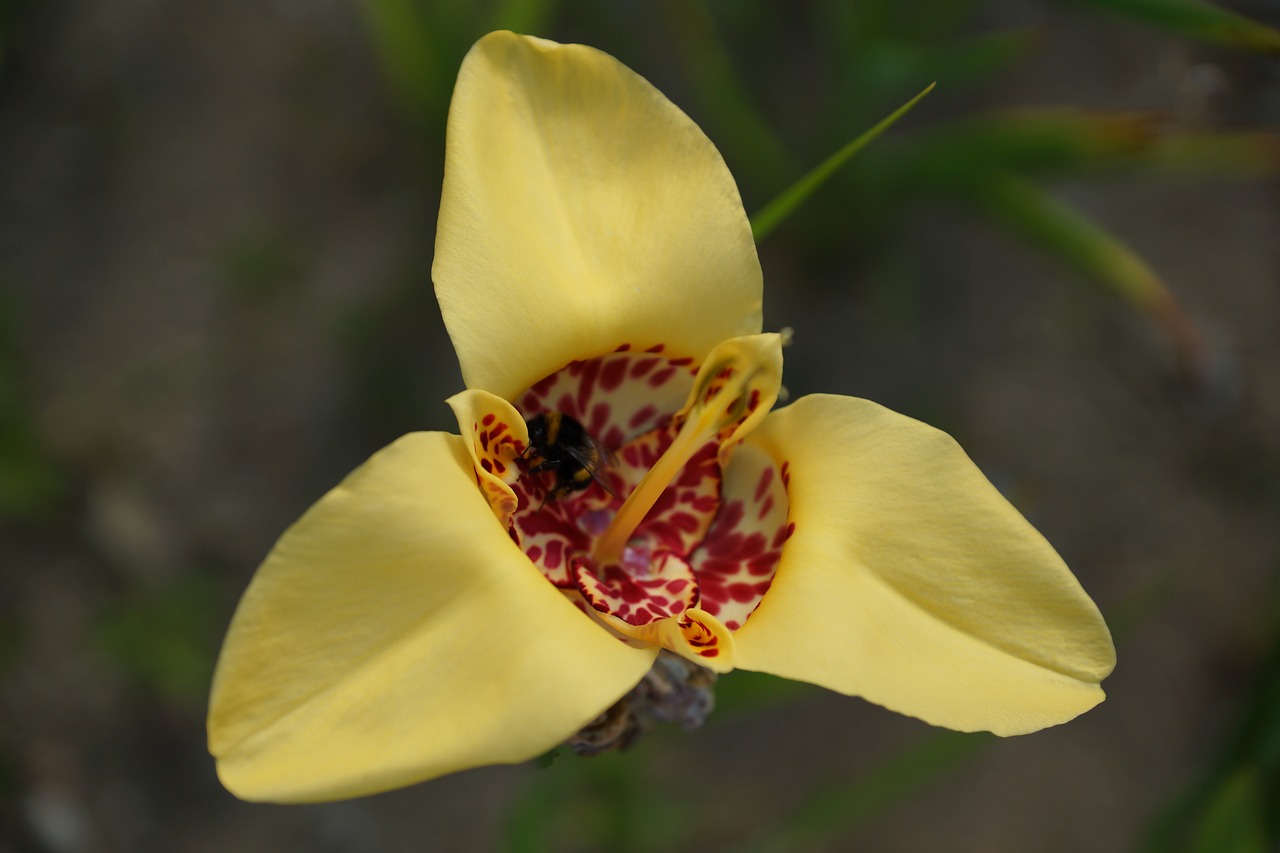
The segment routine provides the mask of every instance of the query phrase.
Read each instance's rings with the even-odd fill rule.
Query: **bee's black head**
[[[547,419],[545,414],[540,414],[526,420],[530,445],[535,447],[545,445],[547,437]]]

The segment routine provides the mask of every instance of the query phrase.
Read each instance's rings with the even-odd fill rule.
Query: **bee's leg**
[[[559,462],[544,459],[529,468],[527,473],[537,473],[557,467]]]
[[[548,504],[555,501],[574,490],[572,486],[567,484],[558,484],[546,493],[540,506],[540,510]]]

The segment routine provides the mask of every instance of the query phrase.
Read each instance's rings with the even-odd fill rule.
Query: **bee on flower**
[[[480,40],[463,61],[451,105],[433,279],[467,389],[450,399],[459,434],[413,432],[373,456],[287,529],[259,569],[232,619],[214,678],[208,723],[210,748],[226,788],[251,801],[318,801],[365,795],[482,765],[523,762],[564,743],[585,754],[625,746],[654,718],[696,726],[710,710],[710,682],[737,667],[809,682],[953,729],[1015,735],[1065,722],[1100,703],[1115,651],[1100,613],[1052,548],[993,487],[946,434],[862,399],[815,394],[774,410],[781,389],[783,335],[762,332],[760,266],[737,188],[717,150],[691,120],[642,78],[599,50],[499,32]]]
[[[616,461],[611,451],[596,442],[579,421],[560,412],[553,411],[535,415],[526,421],[529,442],[521,458],[532,457],[535,463],[527,473],[549,470],[555,471],[555,485],[546,492],[546,500],[552,500],[589,487],[594,482],[616,497],[602,470]]]

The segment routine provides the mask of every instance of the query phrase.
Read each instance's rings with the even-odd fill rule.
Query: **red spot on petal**
[[[629,372],[630,377],[634,379],[638,379],[646,375],[659,363],[659,359],[653,358],[643,358],[632,362]]]
[[[713,658],[719,656],[719,650],[716,648],[709,648],[698,651],[698,655],[708,658]]]
[[[678,512],[670,515],[669,520],[672,525],[687,532],[695,531],[698,527],[698,520],[693,516],[687,513]]]
[[[754,501],[758,502],[762,500],[774,478],[774,468],[768,465],[762,472],[754,493]]]
[[[765,535],[757,531],[752,533],[742,544],[741,552],[742,556],[749,557],[757,555],[761,553],[765,550],[767,543]]]
[[[552,386],[556,379],[555,374],[551,374],[533,385],[530,390],[530,393],[538,397],[544,397],[546,393]]]
[[[750,574],[759,576],[762,575],[771,574],[775,571],[780,555],[775,551],[770,551],[753,558],[747,563],[747,570]]]
[[[649,404],[640,409],[629,419],[628,426],[632,429],[637,429],[642,425],[650,422],[656,416],[657,410],[655,406]]]
[[[702,600],[704,605],[710,602],[720,602],[727,601],[729,597],[724,587],[718,583],[708,578],[699,577],[699,586]]]
[[[584,414],[587,412],[595,391],[596,381],[601,369],[601,363],[597,358],[582,363],[582,375],[577,394],[577,411]],[[580,420],[585,419],[579,415]]]
[[[611,408],[607,403],[600,402],[592,406],[590,419],[587,425],[588,432],[594,436],[599,436],[605,427],[608,420]]]
[[[736,570],[737,564],[731,560],[720,558],[711,557],[703,560],[699,570],[700,576],[704,574],[731,574]],[[707,583],[704,579],[703,584]]]
[[[620,386],[626,375],[628,365],[626,359],[615,359],[606,363],[600,374],[599,380],[601,389],[608,392],[616,389]]]
[[[545,567],[549,569],[555,569],[560,566],[563,558],[563,551],[564,545],[562,541],[554,539],[547,543],[547,547],[546,556],[544,562]]]
[[[676,374],[676,369],[672,367],[666,367],[652,374],[647,381],[650,386],[656,388],[660,387],[670,380]]]
[[[744,517],[744,506],[742,501],[732,501],[723,504],[721,511],[723,519],[721,523],[728,529],[732,530],[738,527],[741,523]]]

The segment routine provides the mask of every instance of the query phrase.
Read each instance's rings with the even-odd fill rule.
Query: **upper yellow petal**
[[[1071,719],[1103,700],[1100,683],[1116,663],[1111,638],[1100,613],[1054,550],[984,477],[948,435],[865,400],[814,395],[772,414],[746,441],[788,464],[790,516],[796,530],[785,546],[774,583],[755,613],[735,635],[738,666],[819,684],[946,727],[1008,735],[1032,731]]]
[[[648,670],[657,651],[627,647],[583,614],[541,576],[505,533],[478,488],[470,456],[461,438],[439,433],[415,433],[384,449],[316,504],[281,538],[258,572],[236,611],[215,674],[209,713],[209,744],[225,786],[243,799],[277,801],[318,801],[369,794],[470,767],[524,761],[558,745],[634,686]]]
[[[717,150],[698,127],[649,83],[610,56],[591,48],[496,32],[477,42],[462,64],[449,113],[445,173],[433,270],[437,296],[467,384],[509,398],[572,360],[608,353],[624,343],[640,348],[662,343],[669,354],[700,358],[721,340],[761,330],[761,274],[749,225],[736,186]]]

